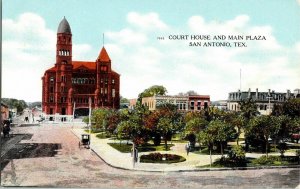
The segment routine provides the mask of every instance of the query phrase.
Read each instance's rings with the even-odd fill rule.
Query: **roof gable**
[[[96,63],[94,62],[78,61],[72,61],[73,69],[73,70],[80,69],[84,69],[95,70],[96,68]]]
[[[109,56],[105,48],[103,46],[102,48],[99,55],[97,59],[98,60],[102,62],[110,62],[111,61]]]

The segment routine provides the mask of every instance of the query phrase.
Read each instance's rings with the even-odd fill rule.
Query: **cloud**
[[[148,40],[145,34],[138,32],[134,31],[131,29],[126,28],[118,32],[107,32],[107,37],[113,41],[117,41],[118,43],[126,45],[141,44],[145,43]]]
[[[289,47],[281,45],[277,40],[272,27],[268,25],[262,25],[258,26],[251,23],[251,18],[247,15],[240,15],[222,22],[216,20],[208,21],[200,15],[192,16],[179,26],[172,26],[160,19],[158,13],[143,13],[130,12],[127,16],[127,26],[117,31],[106,31],[107,42],[105,46],[112,61],[112,68],[121,74],[121,95],[127,98],[136,98],[140,92],[152,85],[164,85],[171,95],[190,90],[194,90],[201,94],[211,95],[211,100],[226,99],[229,92],[237,91],[240,85],[239,76],[242,68],[242,90],[259,88],[259,91],[267,91],[269,88],[276,91],[285,91],[289,89],[299,88],[300,80],[298,74],[300,70],[299,64],[300,52],[300,42],[295,42],[295,46]],[[9,19],[3,19],[3,97],[12,97],[32,101],[41,100],[41,78],[46,68],[53,67],[55,60],[55,52],[56,32],[48,29],[43,18],[33,13],[25,13],[15,20]],[[201,47],[190,47],[186,40],[168,40],[168,36],[172,34],[235,35],[266,35],[266,41],[247,41],[247,48]],[[91,53],[100,49],[93,50],[93,46],[86,44],[73,44],[73,60],[89,60],[94,61],[95,55]],[[157,40],[157,36],[165,36],[165,40]]]
[[[151,31],[159,29],[160,30],[164,30],[168,28],[168,27],[164,22],[159,19],[159,15],[157,13],[151,12],[153,13],[143,14],[145,15],[135,12],[130,12],[129,14],[128,12],[127,19],[128,23],[139,28],[140,29],[147,30],[151,30]]]
[[[267,25],[259,26],[250,24],[251,18],[247,15],[238,15],[232,19],[222,22],[214,20],[209,22],[199,15],[192,16],[188,19],[186,25],[189,27],[184,27],[184,23],[179,27],[170,26],[166,24],[156,15],[156,23],[163,23],[168,31],[146,32],[140,29],[146,27],[148,31],[157,29],[157,25],[140,21],[148,17],[151,14],[129,13],[127,17],[128,25],[118,32],[111,30],[111,45],[118,49],[123,49],[121,53],[116,53],[112,58],[117,65],[119,61],[123,64],[117,66],[121,73],[121,95],[130,98],[134,98],[146,88],[155,84],[164,85],[168,90],[170,94],[175,94],[189,90],[193,90],[197,91],[201,94],[210,94],[212,100],[226,99],[229,92],[235,91],[240,87],[239,75],[242,68],[242,90],[248,90],[248,88],[259,88],[262,92],[270,88],[279,91],[285,91],[287,87],[291,89],[295,88],[299,83],[299,79],[293,61],[283,55],[285,51],[293,52],[291,56],[295,56],[295,51],[300,52],[300,43],[291,50],[284,46],[280,45],[273,33],[273,28]],[[183,40],[168,40],[168,36],[172,34],[191,34],[216,35],[238,35],[265,36],[267,40],[259,41],[247,41],[248,48],[231,48],[213,47],[209,48],[195,47],[189,47],[187,41]],[[133,35],[129,35],[130,40],[128,40],[125,47],[122,38],[126,37],[123,31],[130,31]],[[161,34],[166,37],[164,41],[157,40],[156,37]],[[138,43],[137,42],[140,35],[148,39]],[[120,38],[114,36],[121,36]],[[137,36],[136,40],[133,39]]]
[[[299,5],[300,5],[300,0],[296,0]]]

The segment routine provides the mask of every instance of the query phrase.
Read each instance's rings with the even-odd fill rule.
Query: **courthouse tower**
[[[72,35],[71,28],[66,18],[63,18],[58,27],[57,33],[56,56],[56,61],[53,67],[45,71],[44,75],[42,78],[43,85],[42,98],[42,109],[45,114],[49,114],[72,115],[73,113],[74,101],[76,104],[76,108],[88,108],[90,98],[92,102],[92,108],[97,108],[102,107],[119,109],[120,100],[119,92],[120,86],[120,75],[111,69],[111,60],[105,48],[103,46],[95,62],[85,61],[72,61]]]

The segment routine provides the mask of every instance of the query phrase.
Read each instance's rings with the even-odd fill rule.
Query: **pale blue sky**
[[[163,21],[173,26],[181,26],[190,16],[197,15],[201,15],[207,20],[225,21],[241,14],[248,14],[251,18],[251,24],[256,25],[271,25],[274,30],[274,34],[281,43],[289,45],[300,39],[300,30],[299,26],[300,20],[300,8],[297,4],[296,0],[255,0],[251,1],[247,0],[229,0],[225,1],[215,0],[192,0],[188,1],[176,0],[157,0],[155,1],[147,0],[57,0],[3,0],[3,18],[17,18],[21,13],[28,12],[33,12],[38,14],[44,18],[48,27],[54,30],[57,29],[58,24],[65,15],[76,35],[75,40],[80,43],[87,43],[96,45],[96,39],[102,40],[102,33],[108,30],[118,30],[126,26],[125,18],[128,12],[136,12],[143,13],[154,12],[158,13]]]
[[[41,78],[45,70],[54,65],[56,33],[59,23],[65,15],[70,24],[73,36],[73,60],[95,60],[102,46],[102,33],[105,33],[105,45],[112,60],[112,67],[121,74],[121,95],[128,98],[134,98],[146,88],[154,84],[163,85],[168,89],[170,95],[189,90],[194,90],[199,93],[211,95],[211,100],[226,99],[229,92],[236,91],[239,87],[239,72],[242,68],[242,90],[259,88],[259,91],[265,91],[269,89],[284,92],[288,89],[293,90],[300,87],[300,68],[299,64],[300,54],[300,0],[229,0],[225,1],[217,0],[191,0],[187,1],[175,0],[82,0],[3,0],[2,4],[3,44],[3,69],[2,96],[23,99],[27,101],[41,101]],[[161,41],[157,40],[158,35],[166,37],[171,34],[225,34],[254,35],[266,35],[267,41],[249,42],[246,49],[205,48],[190,47],[182,41]],[[22,76],[30,71],[30,77]]]

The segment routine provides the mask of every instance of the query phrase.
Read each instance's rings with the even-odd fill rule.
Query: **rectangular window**
[[[105,94],[107,94],[107,88],[105,88]]]
[[[190,109],[193,110],[194,110],[194,101],[191,101],[190,104]]]
[[[101,94],[103,94],[103,88],[101,88]]]
[[[112,84],[116,83],[115,82],[114,78],[113,80],[112,78]]]
[[[112,96],[114,99],[115,95],[115,89],[112,89]]]
[[[50,102],[54,102],[53,96],[50,96]]]
[[[54,87],[52,85],[50,88],[50,93],[53,93],[54,91]]]
[[[54,83],[54,77],[50,77],[50,82],[53,83]]]

